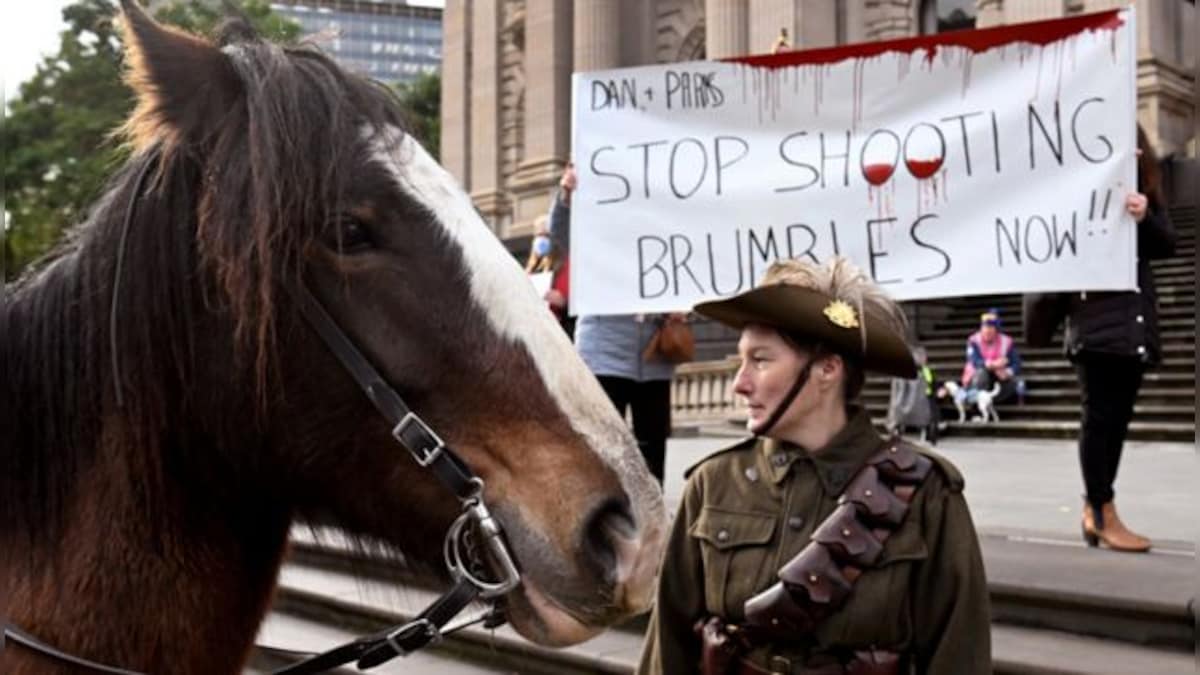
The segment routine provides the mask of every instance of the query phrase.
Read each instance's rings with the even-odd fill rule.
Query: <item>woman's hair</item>
[[[1143,128],[1139,123],[1137,130],[1137,146],[1141,153],[1137,161],[1137,176],[1138,192],[1147,196],[1150,206],[1160,208],[1164,206],[1164,201],[1162,196],[1158,157]]]
[[[760,285],[786,284],[819,291],[854,305],[862,317],[869,314],[881,321],[901,337],[907,336],[908,322],[901,306],[846,257],[835,256],[823,264],[816,264],[794,260],[782,260],[772,264],[761,280]],[[815,345],[811,339],[798,335],[784,335],[789,342],[805,351],[828,354],[837,353],[845,365],[843,396],[847,403],[857,399],[865,383],[865,374],[860,357],[829,349],[828,345]],[[860,321],[860,328],[864,350],[866,345],[866,321]]]

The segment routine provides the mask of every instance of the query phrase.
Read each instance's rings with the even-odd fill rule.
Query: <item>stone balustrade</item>
[[[744,402],[731,391],[738,364],[736,357],[722,360],[697,362],[683,364],[677,367],[671,387],[672,424],[723,423],[743,411]]]

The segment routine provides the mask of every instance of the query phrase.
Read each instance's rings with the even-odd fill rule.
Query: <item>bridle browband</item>
[[[371,668],[399,656],[405,656],[453,632],[480,622],[493,629],[506,621],[502,610],[494,603],[484,616],[447,626],[451,620],[476,599],[496,600],[519,586],[521,577],[498,524],[483,500],[484,482],[403,400],[346,335],[302,281],[288,291],[297,308],[391,426],[393,438],[406,448],[418,465],[428,470],[459,499],[462,510],[447,532],[443,542],[443,558],[453,582],[452,587],[410,621],[362,637],[273,672],[273,675],[300,675],[322,672],[354,661],[360,670]],[[118,675],[144,675],[140,673],[95,662],[62,651],[7,622],[0,633],[0,648],[5,638],[54,660],[93,671]],[[158,154],[154,150],[138,172],[122,227],[112,301],[110,332],[114,350],[112,363],[118,402],[122,401],[119,364],[115,354],[117,293],[125,245],[143,185]],[[463,550],[465,536],[480,535],[485,551],[483,558],[499,568],[500,579],[491,582],[470,567],[472,562],[480,562]]]

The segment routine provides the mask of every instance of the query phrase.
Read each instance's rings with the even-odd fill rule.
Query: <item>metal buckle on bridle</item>
[[[464,501],[464,510],[447,531],[443,549],[444,559],[451,576],[456,582],[464,580],[479,589],[481,598],[492,598],[501,596],[515,589],[520,584],[520,575],[502,536],[501,528],[491,515],[478,490],[474,496]],[[469,524],[474,525],[482,536],[488,557],[499,566],[501,578],[497,581],[485,581],[471,572],[469,558],[464,556],[462,540]],[[475,477],[478,485],[482,490],[482,481]]]
[[[392,430],[392,436],[410,451],[414,458],[420,466],[427,467],[435,461],[445,448],[444,442],[422,419],[410,410]],[[420,442],[412,442],[419,439],[411,439],[405,436],[410,427],[416,427]]]
[[[429,639],[423,646],[435,644],[441,641],[443,635],[436,625],[427,619],[422,618],[402,625],[395,630],[387,634],[386,641],[401,657],[406,656],[411,652],[400,645],[398,639],[410,635],[413,631],[418,629],[423,630]]]

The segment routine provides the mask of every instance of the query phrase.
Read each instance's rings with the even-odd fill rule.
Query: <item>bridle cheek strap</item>
[[[360,669],[372,668],[398,656],[403,656],[438,640],[445,634],[479,621],[493,627],[503,624],[503,616],[495,608],[485,617],[447,630],[446,625],[471,603],[480,598],[497,598],[516,588],[520,581],[520,574],[504,540],[500,525],[491,515],[482,497],[483,482],[402,399],[351,341],[305,285],[291,289],[291,295],[301,313],[392,427],[392,436],[408,450],[418,465],[431,471],[461,502],[463,511],[448,532],[444,542],[444,558],[454,582],[454,586],[411,621],[375,634],[363,637],[274,672],[274,675],[299,675],[321,672],[355,660]],[[459,546],[469,526],[481,535],[488,558],[499,567],[501,578],[497,581],[484,580],[472,572]]]

